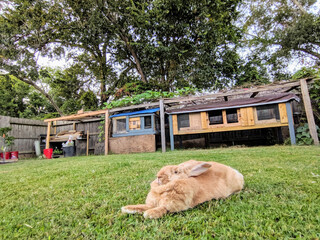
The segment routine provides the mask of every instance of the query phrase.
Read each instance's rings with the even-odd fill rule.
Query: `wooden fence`
[[[7,127],[13,128],[9,133],[9,135],[15,137],[14,145],[11,147],[11,151],[19,151],[19,157],[22,158],[30,157],[35,155],[35,151],[34,142],[39,139],[40,134],[46,134],[47,123],[46,125],[42,120],[37,120],[23,119],[4,116],[0,116],[0,128]],[[4,144],[1,141],[0,145]]]
[[[47,131],[47,123],[41,120],[35,120],[16,118],[4,116],[0,116],[0,128],[7,127],[13,128],[9,133],[9,135],[15,137],[14,144],[9,151],[19,151],[19,158],[27,158],[35,156],[35,151],[34,142],[37,140],[41,141],[41,149],[43,149],[45,145],[44,141]],[[82,131],[86,134],[89,133],[89,153],[102,154],[104,151],[104,147],[103,143],[99,143],[98,139],[99,135],[99,126],[101,120],[98,118],[92,120],[69,122],[71,121],[60,121],[53,124],[51,129],[51,133],[56,134],[62,131],[75,129],[78,131]],[[0,141],[0,148],[4,143]]]

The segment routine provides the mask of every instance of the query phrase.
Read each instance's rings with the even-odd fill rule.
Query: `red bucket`
[[[11,159],[18,159],[18,151],[14,151],[12,152],[11,153]]]
[[[11,155],[11,152],[5,152],[5,158],[6,160],[10,159]]]
[[[47,149],[44,149],[43,154],[44,152],[44,154],[47,159],[51,159],[52,157],[53,149],[51,148]]]
[[[3,159],[3,153],[0,153],[0,159]]]

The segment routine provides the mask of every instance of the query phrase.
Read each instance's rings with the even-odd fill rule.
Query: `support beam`
[[[108,146],[109,140],[108,142],[109,138],[109,112],[108,109],[105,113],[105,155],[108,155],[109,149],[109,144]]]
[[[173,152],[174,148],[174,139],[173,130],[173,126],[172,115],[169,115],[169,122],[170,138],[170,143],[171,149]]]
[[[295,145],[296,143],[295,131],[294,126],[293,116],[292,111],[292,107],[290,102],[287,102],[286,105],[287,115],[288,119],[289,133],[290,133],[291,145]]]
[[[88,129],[87,131],[87,145],[86,152],[86,156],[89,156],[89,138],[90,134]]]
[[[56,136],[57,132],[57,121],[54,121],[53,123],[54,129],[54,133]]]
[[[304,104],[304,106],[307,118],[310,134],[314,142],[314,144],[318,146],[319,145],[319,141],[316,126],[315,121],[314,119],[312,107],[307,84],[306,79],[301,79],[300,82],[302,96]]]
[[[160,110],[160,125],[161,135],[161,139],[162,153],[166,152],[166,146],[165,129],[165,120],[164,107],[164,103],[162,98],[159,102]]]
[[[50,146],[50,140],[51,126],[51,122],[48,122],[47,130],[46,143],[46,148],[47,150]]]

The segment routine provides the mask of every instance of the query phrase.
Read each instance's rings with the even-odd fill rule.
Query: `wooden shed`
[[[271,128],[288,126],[292,144],[296,143],[295,136],[291,102],[294,100],[299,102],[299,98],[294,94],[290,93],[281,93],[282,94],[251,98],[245,98],[229,101],[218,102],[189,106],[175,109],[167,110],[167,114],[169,114],[170,130],[170,135],[171,149],[174,150],[174,136],[193,134],[217,132],[235,131],[255,129],[266,128]]]
[[[110,151],[114,153],[121,153],[144,152],[152,152],[156,151],[156,134],[158,134],[160,129],[160,119],[159,114],[160,108],[154,108],[152,109],[147,109],[138,111],[122,113],[116,114],[109,117],[112,119],[112,136],[109,140]]]

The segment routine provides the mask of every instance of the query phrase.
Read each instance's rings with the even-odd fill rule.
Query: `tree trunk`
[[[147,80],[145,75],[143,71],[141,66],[140,61],[135,51],[131,45],[130,44],[128,37],[121,34],[121,38],[125,43],[127,48],[133,57],[135,61],[136,67],[136,68],[138,72],[141,77],[141,80],[146,83],[147,83]]]
[[[61,110],[58,106],[54,101],[52,97],[42,89],[33,82],[33,81],[22,78],[18,76],[14,76],[18,79],[23,82],[27,84],[32,86],[44,96],[46,97],[55,109],[60,115],[60,116],[64,116],[63,112]]]

